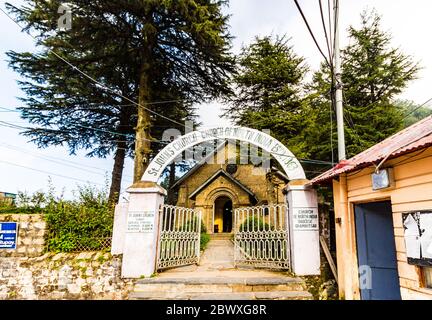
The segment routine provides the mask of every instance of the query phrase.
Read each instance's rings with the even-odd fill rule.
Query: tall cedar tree
[[[347,152],[348,156],[352,156],[379,142],[403,128],[404,124],[404,114],[395,99],[415,76],[419,68],[417,64],[412,61],[411,57],[404,54],[399,50],[391,47],[391,35],[381,30],[381,18],[375,11],[369,12],[364,11],[361,15],[361,26],[357,29],[351,26],[348,31],[350,43],[342,52],[342,73],[345,132]],[[334,114],[329,97],[331,89],[331,77],[328,68],[323,64],[320,71],[315,73],[307,100],[303,109],[305,123],[302,138],[305,142],[304,154],[311,158],[330,161],[332,157],[330,137],[332,118],[333,124],[333,140],[335,148],[337,139]]]
[[[301,91],[301,83],[307,70],[303,58],[295,54],[292,47],[288,45],[289,40],[284,37],[277,37],[273,39],[269,37],[257,37],[253,43],[243,48],[238,58],[237,72],[234,76],[232,82],[234,94],[229,97],[229,106],[226,110],[225,116],[230,118],[238,125],[252,127],[259,130],[270,129],[270,134],[278,139],[293,151],[296,155],[300,156],[301,148],[297,148],[301,142],[295,139],[302,125],[301,120],[301,109],[302,101],[300,97]]]
[[[30,80],[20,83],[27,96],[23,99],[27,106],[21,108],[23,118],[44,127],[24,132],[40,146],[67,143],[72,153],[81,148],[92,149],[89,155],[105,156],[115,149],[115,159],[112,190],[119,191],[124,155],[135,150],[134,183],[140,179],[151,157],[162,145],[158,142],[152,143],[164,128],[179,126],[165,118],[156,116],[155,111],[179,122],[194,116],[191,104],[228,92],[226,80],[233,67],[233,60],[228,52],[231,38],[227,31],[227,17],[220,12],[225,1],[162,0],[130,1],[67,1],[73,15],[72,30],[57,30],[58,9],[62,1],[27,0],[27,5],[20,8],[8,4],[7,9],[16,16],[37,39],[41,52],[36,54],[9,52],[10,65]],[[56,52],[101,83],[130,99],[140,103],[138,108],[125,99],[96,85],[52,54],[51,50]],[[152,103],[163,100],[179,100],[178,103]],[[127,135],[134,131],[135,137]]]

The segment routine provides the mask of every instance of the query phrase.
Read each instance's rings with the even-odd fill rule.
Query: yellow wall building
[[[432,218],[432,115],[350,159],[340,163],[334,168],[312,180],[311,184],[332,183],[334,195],[337,261],[339,292],[341,297],[347,299],[394,299],[399,297],[403,299],[432,299],[432,260],[423,258],[432,254],[425,251],[432,249],[432,244],[424,241],[431,241],[432,225],[426,225],[419,228],[420,236],[407,237],[407,220],[403,220],[409,215],[419,216]],[[410,259],[416,249],[422,254],[422,259]],[[407,239],[414,239],[410,243]]]

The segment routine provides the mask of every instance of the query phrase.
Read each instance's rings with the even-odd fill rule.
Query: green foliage
[[[259,129],[271,129],[271,134],[290,148],[297,156],[301,156],[300,151],[293,139],[298,133],[302,125],[302,116],[298,111],[302,104],[300,96],[302,89],[302,81],[307,71],[303,58],[295,54],[287,39],[266,37],[261,38],[257,37],[253,43],[243,49],[238,58],[237,73],[233,78],[232,83],[235,93],[228,98],[229,106],[226,110],[225,116],[229,117],[238,125],[247,126]]]
[[[89,187],[78,187],[77,200],[71,201],[62,200],[58,201],[51,200],[44,209],[45,217],[47,222],[48,230],[47,246],[49,251],[78,251],[82,248],[89,250],[99,250],[104,248],[103,239],[111,237],[113,221],[113,209],[108,202],[106,193]]]
[[[57,22],[60,16],[58,9],[65,1],[57,0],[47,1],[25,0],[23,5],[6,4],[7,10],[37,39],[38,53],[8,51],[10,67],[20,74],[23,80],[18,83],[25,94],[22,98],[24,105],[20,109],[22,117],[34,125],[22,133],[39,146],[66,145],[72,154],[81,149],[88,150],[87,156],[106,157],[114,152],[116,161],[113,171],[113,182],[110,198],[118,197],[124,158],[136,154],[135,149],[143,140],[135,140],[134,134],[145,132],[145,139],[161,139],[163,131],[167,128],[182,129],[182,125],[175,124],[166,118],[172,118],[179,123],[196,118],[193,104],[217,96],[228,91],[226,81],[233,68],[233,59],[229,51],[231,39],[227,27],[228,16],[224,15],[221,10],[226,1],[216,0],[104,1],[71,0],[66,3],[72,12],[72,28],[68,30],[59,30]],[[140,147],[139,154],[143,153],[149,159],[165,145],[153,141],[150,146]],[[111,90],[96,84],[60,59],[59,55]],[[138,108],[130,102],[135,101],[147,106],[141,110],[140,118],[146,118],[145,123],[137,125]],[[163,114],[157,118],[156,113]]]
[[[307,68],[302,57],[297,56],[284,38],[258,37],[254,42],[242,50],[238,58],[237,73],[233,79],[235,95],[229,97],[230,106],[227,110],[226,116],[231,118],[236,124],[249,126],[260,130],[269,128],[272,135],[288,147],[297,157],[327,161],[336,161],[337,145],[336,119],[331,97],[334,87],[329,67],[323,63],[319,70],[313,74],[312,81],[305,83],[304,78]],[[404,119],[404,113],[394,100],[416,76],[419,69],[417,64],[400,50],[391,47],[391,36],[381,30],[381,17],[373,12],[362,12],[360,28],[348,28],[349,45],[342,50],[342,79],[344,96],[345,128],[346,143],[348,156],[352,156],[381,141],[413,121],[412,119]],[[330,165],[303,162],[308,179],[328,169]]]
[[[427,117],[428,116],[432,115],[432,111],[431,107],[421,106],[417,104],[412,101],[406,100],[396,100],[395,103],[396,107],[400,109],[401,112],[404,116],[404,127],[407,127]]]
[[[10,209],[5,208],[0,213],[42,213],[47,223],[46,244],[48,251],[61,252],[77,251],[98,250],[107,249],[107,239],[111,237],[113,221],[113,207],[108,203],[106,191],[95,189],[90,186],[79,186],[75,192],[74,190],[75,200],[65,200],[62,195],[56,198],[54,188],[50,185],[49,190],[46,194],[39,190],[32,195],[21,192],[18,194],[16,206]]]
[[[191,230],[195,229],[193,227],[197,225],[198,221],[198,217],[196,217],[192,219],[189,219],[183,224],[179,226],[179,230]],[[207,229],[203,221],[201,219],[201,233],[207,233]]]
[[[206,233],[204,233],[202,232],[200,236],[200,250],[202,251],[206,249],[207,245],[210,240],[210,235]]]
[[[203,221],[201,219],[201,233],[207,233],[207,229]]]
[[[345,130],[347,152],[348,158],[383,140],[403,128],[404,124],[403,114],[394,99],[399,94],[403,91],[411,80],[415,79],[419,66],[412,61],[411,57],[403,54],[400,49],[391,48],[391,36],[381,30],[381,18],[375,11],[361,13],[361,26],[357,29],[353,27],[348,28],[349,44],[342,52],[342,79],[344,96]],[[323,64],[320,70],[314,74],[312,83],[308,87],[309,94],[303,110],[304,114],[305,128],[301,134],[301,138],[304,142],[304,154],[309,158],[324,160],[328,161],[332,160],[330,136],[332,118],[333,124],[333,145],[336,155],[337,145],[336,122],[335,113],[331,106],[330,94],[332,86],[331,76],[328,67]]]
[[[245,219],[239,227],[239,231],[242,232],[255,230],[256,231],[261,230],[259,231],[270,230],[274,230],[274,226],[270,226],[269,224],[262,219],[254,216],[255,217],[249,217]]]

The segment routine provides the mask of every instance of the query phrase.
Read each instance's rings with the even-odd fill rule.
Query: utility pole
[[[343,107],[342,85],[341,76],[341,62],[340,58],[339,37],[339,0],[334,0],[334,26],[335,30],[334,39],[334,68],[333,72],[335,81],[335,102],[337,122],[338,146],[338,158],[339,162],[346,159],[345,140],[344,130]]]

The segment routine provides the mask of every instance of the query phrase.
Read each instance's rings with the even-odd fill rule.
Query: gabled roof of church
[[[203,165],[208,162],[206,161],[211,158],[216,153],[225,146],[227,141],[226,140],[220,144],[210,153],[203,158],[196,164],[185,174],[172,185],[171,188],[172,189],[179,185],[189,177],[195,172]]]
[[[195,196],[204,189],[211,183],[216,179],[221,176],[223,176],[227,179],[232,182],[247,193],[249,196],[256,200],[257,200],[255,194],[245,186],[239,181],[222,169],[220,169],[208,179],[200,186],[194,191],[190,194],[189,198],[193,198]]]
[[[223,148],[224,148],[227,142],[227,140],[226,140],[220,144],[210,153],[203,158],[196,164],[185,174],[181,177],[172,185],[170,189],[173,189],[178,186],[189,177],[192,175],[212,157]],[[281,178],[284,180],[289,181],[289,178],[277,168],[275,167],[270,168]]]

